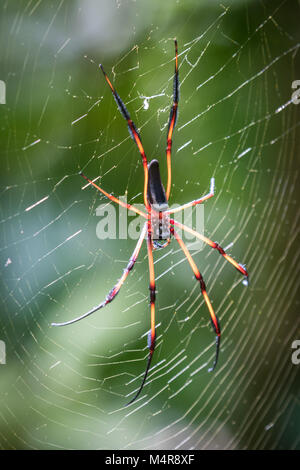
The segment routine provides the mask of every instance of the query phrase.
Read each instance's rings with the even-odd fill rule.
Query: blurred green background
[[[0,105],[1,165],[1,292],[0,339],[6,344],[6,365],[0,365],[0,445],[1,449],[116,448],[188,449],[193,448],[265,449],[300,448],[299,367],[291,362],[293,340],[299,339],[299,157],[299,107],[291,101],[293,81],[299,79],[299,5],[297,1],[172,1],[121,0],[51,1],[46,2],[22,1],[2,2],[0,9],[0,79],[6,83],[6,105]],[[205,204],[205,234],[223,245],[236,260],[246,264],[250,274],[251,285],[245,289],[237,272],[209,247],[194,254],[222,326],[223,335],[219,366],[213,375],[206,372],[214,356],[214,337],[203,300],[187,263],[174,242],[168,249],[154,253],[157,282],[157,346],[152,371],[140,400],[128,408],[123,408],[140,383],[147,356],[146,335],[149,328],[148,271],[145,246],[136,267],[113,304],[78,324],[58,329],[50,327],[50,323],[72,319],[102,301],[120,275],[135,246],[134,240],[98,240],[96,208],[106,199],[91,188],[84,189],[79,170],[94,178],[101,175],[101,186],[118,196],[126,194],[129,202],[142,203],[143,173],[140,157],[97,65],[102,62],[140,130],[148,159],[159,158],[163,182],[166,178],[165,152],[167,125],[171,101],[174,64],[174,36],[178,39],[181,89],[178,121],[173,140],[173,181],[171,202],[183,203],[207,193],[211,176],[216,178],[216,196]],[[143,105],[147,96],[149,107]]]

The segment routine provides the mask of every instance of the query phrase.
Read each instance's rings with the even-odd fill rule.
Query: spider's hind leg
[[[173,228],[171,230],[184,253],[193,271],[196,278],[199,283],[201,291],[210,314],[211,323],[214,330],[216,334],[216,348],[215,359],[213,365],[209,370],[209,372],[213,371],[217,365],[219,354],[220,345],[221,337],[221,330],[219,321],[217,316],[214,311],[206,290],[206,286],[204,280],[184,242]]]
[[[145,223],[137,244],[127,265],[123,272],[121,277],[115,285],[110,291],[102,302],[87,312],[82,315],[71,320],[59,323],[52,323],[51,326],[64,326],[72,324],[77,322],[91,315],[97,311],[101,309],[113,301],[117,295],[126,279],[129,273],[133,268],[137,260],[146,232],[147,224]]]
[[[148,359],[147,363],[146,368],[142,382],[139,388],[134,396],[126,406],[132,404],[138,397],[142,391],[147,378],[155,348],[156,339],[155,320],[155,301],[156,297],[155,284],[155,279],[153,258],[152,247],[151,231],[148,226],[147,250],[148,248],[149,273],[150,283],[149,282],[150,298],[151,327],[147,340],[149,351]],[[151,222],[149,222],[150,228],[151,226]]]
[[[173,219],[170,219],[171,224],[172,224],[201,240],[212,248],[218,251],[221,256],[222,256],[244,276],[243,284],[248,286],[249,282],[249,275],[244,265],[236,261],[229,255],[225,251],[217,242],[214,242],[198,232],[187,226]]]

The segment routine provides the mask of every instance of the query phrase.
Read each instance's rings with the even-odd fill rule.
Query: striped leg
[[[217,317],[214,311],[209,298],[206,291],[206,286],[202,276],[197,267],[191,255],[183,241],[174,229],[171,230],[184,253],[193,271],[196,278],[200,285],[200,288],[208,309],[210,314],[212,326],[216,334],[216,350],[215,359],[213,365],[208,371],[213,371],[217,364],[219,353],[221,334],[220,325]]]
[[[222,247],[217,243],[212,241],[203,235],[173,219],[170,219],[170,223],[173,224],[183,230],[193,235],[208,245],[212,248],[217,250],[226,260],[236,268],[239,272],[245,276],[245,278],[243,282],[247,286],[249,282],[249,277],[248,273],[242,264],[237,263],[232,257],[227,254],[226,253]]]
[[[126,268],[125,268],[121,277],[115,286],[111,290],[106,297],[105,300],[86,313],[72,320],[61,323],[52,323],[51,326],[63,326],[75,323],[90,315],[104,307],[109,303],[112,302],[118,293],[129,273],[133,268],[136,261],[142,245],[147,229],[147,224],[146,222],[142,231],[136,246]]]
[[[155,328],[155,279],[153,258],[151,232],[148,227],[148,233],[147,246],[148,250],[149,272],[150,282],[149,286],[150,292],[150,300],[151,322],[151,328],[148,337],[148,342],[149,354],[145,372],[141,385],[137,392],[131,401],[127,405],[127,406],[134,402],[138,397],[142,391],[147,378],[155,348],[155,341],[156,337]]]
[[[104,70],[102,64],[99,65],[104,75],[106,81],[110,88],[112,92],[120,112],[124,118],[127,122],[130,135],[137,145],[137,146],[142,157],[143,164],[144,170],[144,204],[147,209],[149,204],[147,199],[148,177],[148,164],[144,149],[142,145],[140,136],[134,123],[131,118],[129,113],[126,107],[115,89],[112,84]]]
[[[170,193],[171,187],[171,160],[172,140],[172,136],[174,128],[176,124],[178,107],[179,97],[179,86],[178,63],[178,51],[177,42],[175,39],[175,68],[173,84],[173,104],[170,112],[168,128],[167,141],[166,155],[167,159],[167,167],[168,175],[166,191],[166,197],[168,201]]]
[[[214,182],[215,182],[214,178],[211,178],[210,187],[210,192],[201,198],[199,199],[194,200],[179,207],[167,210],[166,213],[169,214],[178,212],[202,203],[210,198],[214,196]]]
[[[147,218],[147,215],[142,211],[138,209],[134,206],[126,203],[118,199],[112,195],[108,193],[87,177],[81,172],[80,175],[87,181],[103,194],[109,199],[114,202],[125,208],[132,211],[145,218]]]

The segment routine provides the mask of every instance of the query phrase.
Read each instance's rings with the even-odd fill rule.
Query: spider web
[[[6,365],[0,365],[0,448],[239,449],[299,448],[299,366],[292,363],[292,342],[299,338],[299,198],[299,108],[292,99],[292,83],[299,78],[299,4],[295,1],[270,1],[202,2],[90,1],[18,1],[1,3],[1,78],[6,84],[6,105],[0,105],[2,182],[1,189],[1,274],[2,280],[0,338],[6,344]],[[222,341],[218,367],[213,374],[207,372],[214,358],[215,342],[205,304],[186,260],[175,241],[166,249],[154,252],[157,289],[157,345],[151,370],[142,395],[129,407],[124,407],[139,386],[146,366],[149,317],[148,268],[145,245],[135,267],[113,304],[75,325],[51,329],[50,322],[70,320],[102,301],[120,276],[134,248],[135,240],[98,240],[96,208],[107,200],[93,188],[86,188],[77,173],[82,169],[91,179],[101,176],[100,185],[117,196],[126,194],[129,203],[142,202],[143,174],[141,159],[97,66],[102,62],[140,130],[148,159],[159,158],[163,182],[166,178],[165,152],[167,125],[172,96],[175,35],[179,43],[180,87],[179,117],[173,140],[173,173],[171,201],[183,204],[208,192],[211,176],[216,178],[216,196],[205,203],[205,234],[222,245],[238,262],[245,263],[250,274],[250,287],[243,286],[241,276],[209,246],[192,254],[207,284],[208,292],[221,323]]]

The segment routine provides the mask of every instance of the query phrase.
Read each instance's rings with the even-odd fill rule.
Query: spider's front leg
[[[169,199],[171,187],[171,163],[172,141],[172,137],[175,126],[176,125],[178,109],[179,97],[179,85],[178,62],[178,50],[177,41],[176,38],[174,42],[175,44],[175,66],[173,82],[173,103],[170,112],[168,127],[166,155],[167,159],[167,169],[168,175],[166,191],[166,197],[168,201]]]
[[[116,90],[112,84],[103,68],[102,64],[99,65],[102,71],[106,81],[109,86],[117,104],[118,108],[120,112],[123,117],[127,122],[129,133],[131,137],[135,142],[141,155],[144,169],[144,204],[147,209],[149,209],[148,204],[147,194],[148,180],[148,164],[146,155],[142,144],[140,135],[134,123],[131,118],[129,113],[125,105]]]

